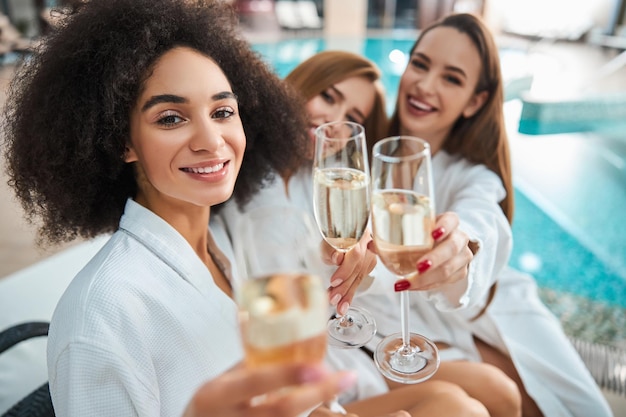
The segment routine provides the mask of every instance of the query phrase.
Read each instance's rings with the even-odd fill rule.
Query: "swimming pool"
[[[514,154],[514,166],[516,189],[516,210],[513,228],[515,242],[510,264],[515,268],[529,272],[535,277],[542,292],[542,298],[564,323],[567,333],[576,337],[581,336],[590,341],[626,347],[626,227],[624,219],[626,212],[626,169],[617,163],[617,169],[592,160],[574,167],[578,174],[574,173],[570,165],[564,165],[565,150],[571,151],[577,141],[584,141],[584,135],[570,134],[569,138],[549,136],[528,138],[517,132],[521,107],[506,103],[507,122],[512,119],[509,134]],[[382,82],[387,91],[388,109],[395,103],[398,82],[406,63],[406,56],[414,42],[414,37],[393,36],[334,40],[318,38],[301,38],[254,44],[254,48],[265,58],[282,78],[300,62],[319,51],[329,49],[343,49],[362,54],[378,64],[384,74]],[[519,81],[525,79],[531,71],[524,50],[505,47],[501,49],[502,70],[509,90],[520,87]],[[596,154],[617,153],[618,158],[626,160],[625,142],[614,141],[613,146],[604,146],[609,138],[594,138]],[[546,178],[564,180],[554,185],[559,192],[545,189]],[[546,173],[541,171],[542,166],[537,162],[536,154],[544,155]],[[555,140],[569,140],[566,145],[549,146]],[[506,90],[506,96],[514,102],[515,92]],[[550,171],[559,166],[560,176]]]

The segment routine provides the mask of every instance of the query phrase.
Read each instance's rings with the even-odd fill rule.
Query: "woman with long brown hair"
[[[431,147],[437,212],[455,212],[460,227],[470,239],[465,250],[473,254],[470,264],[452,263],[436,236],[434,249],[416,262],[417,277],[395,283],[396,291],[412,290],[412,327],[437,342],[444,360],[460,360],[489,363],[506,373],[516,383],[522,395],[522,416],[607,416],[611,413],[596,384],[564,333],[558,321],[541,302],[533,278],[507,267],[513,242],[511,229],[514,207],[514,193],[508,142],[503,114],[503,84],[497,45],[487,26],[477,17],[470,14],[452,14],[440,20],[422,31],[410,52],[409,62],[400,80],[395,111],[391,118],[389,133],[416,136],[428,141]],[[471,393],[481,386],[472,381],[472,373],[449,373],[443,366],[434,377],[457,382]],[[377,323],[382,334],[393,332],[397,327],[397,318],[384,319],[387,310],[377,307]],[[432,235],[445,236],[445,229],[435,229]],[[371,302],[366,305],[372,310],[381,303]]]

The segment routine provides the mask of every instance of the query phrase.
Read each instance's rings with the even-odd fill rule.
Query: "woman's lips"
[[[209,162],[192,166],[184,167],[180,168],[180,170],[195,179],[207,182],[216,182],[220,181],[227,176],[229,168],[230,161],[226,159],[218,162],[214,161]]]
[[[407,99],[410,110],[414,113],[425,115],[436,111],[436,108],[414,97],[410,96]]]
[[[206,174],[215,172],[219,171],[223,169],[225,164],[226,163],[222,162],[211,166],[196,167],[182,168],[183,171],[188,172],[199,174]]]

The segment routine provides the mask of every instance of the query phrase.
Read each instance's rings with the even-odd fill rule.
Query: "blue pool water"
[[[625,224],[626,180],[625,176],[618,179],[613,188],[605,187],[606,192],[601,201],[592,201],[585,196],[585,189],[576,188],[574,192],[560,197],[556,204],[562,203],[566,208],[557,216],[547,210],[545,204],[516,187],[516,212],[513,227],[515,242],[511,260],[511,266],[531,273],[541,287],[586,298],[595,302],[626,309],[626,229]],[[362,54],[378,64],[384,75],[382,81],[387,93],[389,110],[395,101],[398,82],[406,63],[406,56],[414,42],[414,38],[391,37],[336,41],[318,38],[306,39],[301,38],[284,40],[269,44],[255,44],[254,48],[264,57],[282,78],[300,62],[319,51],[330,49],[343,49]],[[501,49],[502,70],[505,76],[514,78],[524,70],[523,60],[525,52],[512,49]],[[590,193],[603,187],[603,178],[596,183],[587,184]],[[537,172],[533,165],[529,172]],[[589,169],[596,172],[595,167]]]
[[[585,246],[544,212],[523,193],[517,189],[516,194],[516,213],[513,225],[514,247],[511,259],[511,265],[520,270],[528,270],[536,279],[539,285],[561,292],[570,293],[611,305],[626,307],[626,277],[602,260],[600,256]]]

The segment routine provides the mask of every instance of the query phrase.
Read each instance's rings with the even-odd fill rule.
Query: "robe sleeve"
[[[507,195],[499,177],[484,166],[472,164],[462,159],[454,158],[444,153],[440,159],[434,158],[433,162],[435,174],[437,213],[451,211],[459,216],[461,230],[468,234],[470,241],[470,249],[475,253],[466,279],[434,290],[419,293],[435,304],[440,311],[447,311],[465,309],[470,316],[480,311],[487,301],[490,289],[503,269],[508,263],[512,248],[512,233],[510,225],[499,204]]]

